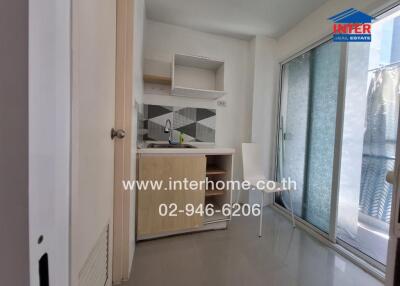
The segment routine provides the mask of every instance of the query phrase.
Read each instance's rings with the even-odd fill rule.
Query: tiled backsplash
[[[185,142],[204,142],[215,143],[215,137],[216,109],[210,109],[186,107],[178,107],[155,105],[145,105],[143,107],[143,116],[139,116],[139,121],[143,121],[138,125],[143,129],[139,132],[143,137],[143,141],[168,141],[169,133],[163,133],[167,118],[172,122],[172,126],[174,130],[173,135],[174,141],[178,141],[180,132],[182,132]]]

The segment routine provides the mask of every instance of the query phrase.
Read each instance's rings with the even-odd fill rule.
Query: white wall
[[[50,285],[69,286],[69,190],[70,121],[70,0],[29,0],[29,218],[31,286],[39,285],[38,268],[38,261],[45,251],[49,256]],[[39,246],[38,239],[41,234],[45,238]]]
[[[134,78],[133,89],[133,95],[135,100],[139,103],[143,103],[143,55],[144,35],[145,23],[146,19],[145,2],[144,0],[134,0],[134,27],[133,60],[133,74]]]
[[[146,21],[145,34],[144,57],[165,62],[171,62],[174,53],[180,53],[194,55],[198,55],[225,60],[225,88],[228,94],[222,98],[227,102],[226,107],[216,107],[216,101],[160,95],[144,95],[143,102],[147,104],[156,104],[174,106],[183,106],[212,108],[217,109],[216,130],[216,145],[235,148],[234,178],[242,179],[241,143],[250,141],[251,127],[252,98],[250,74],[250,42],[192,30],[176,26],[148,20]]]
[[[145,5],[144,0],[134,0],[134,26],[133,49],[133,78],[132,121],[132,127],[131,134],[132,138],[131,157],[131,179],[136,180],[136,159],[137,137],[137,124],[138,110],[140,107],[143,100],[143,43],[145,16]],[[129,240],[129,272],[131,271],[134,253],[135,251],[135,212],[136,201],[135,199],[136,195],[134,193],[131,197],[129,224],[129,231],[130,235]]]
[[[263,36],[255,36],[251,42],[252,66],[253,70],[251,73],[253,80],[252,131],[251,139],[253,143],[259,143],[262,147],[262,154],[264,165],[264,172],[268,180],[274,180],[274,171],[275,157],[274,153],[275,149],[275,133],[276,128],[275,119],[277,115],[277,107],[276,86],[275,81],[278,68],[276,57],[276,40]],[[249,192],[249,203],[260,203],[260,192]],[[266,199],[267,204],[271,202],[271,198]]]

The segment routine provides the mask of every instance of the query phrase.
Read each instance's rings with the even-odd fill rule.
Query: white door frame
[[[69,248],[70,180],[70,105],[71,95],[70,90],[71,28],[71,0],[29,0],[29,235],[30,257],[30,286],[39,286],[38,261],[47,252],[49,260],[49,273],[50,285],[69,286]]]

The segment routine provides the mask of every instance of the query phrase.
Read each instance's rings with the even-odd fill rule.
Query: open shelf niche
[[[215,182],[220,181],[226,182],[232,179],[232,156],[222,155],[207,155],[206,158],[207,162],[206,169],[206,175],[209,181]],[[222,190],[208,189],[205,193],[205,204],[213,204],[215,209],[221,209],[224,204],[231,204],[231,191],[226,189]],[[209,223],[217,221],[229,219],[221,213],[215,213],[214,216],[205,218],[205,223]]]
[[[224,76],[224,61],[210,59],[205,57],[184,55],[180,54],[175,54],[173,58],[172,69],[172,95],[209,99],[216,99],[224,95],[225,95]]]

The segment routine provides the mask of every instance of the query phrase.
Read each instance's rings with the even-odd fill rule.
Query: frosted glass
[[[340,44],[331,42],[330,43],[320,46],[313,50],[311,56],[312,69],[311,83],[311,95],[309,133],[308,146],[307,191],[304,200],[304,218],[309,222],[326,232],[329,230],[330,212],[331,194],[335,138],[336,117],[337,107],[340,55]]]
[[[309,81],[310,64],[309,54],[305,54],[293,60],[284,67],[284,79],[282,92],[284,92],[282,113],[284,128],[283,160],[283,177],[287,178],[289,177],[297,182],[297,190],[293,195],[293,205],[296,215],[302,217],[303,199],[303,194],[305,167],[307,127],[308,117]],[[287,205],[288,199],[287,194],[284,194],[283,204]]]
[[[296,181],[297,189],[293,194],[294,213],[325,232],[329,230],[332,175],[335,139],[335,129],[339,74],[340,52],[340,44],[329,42],[318,47],[303,55],[296,58],[283,66],[282,85],[281,112],[283,127],[283,142],[280,146],[281,160],[279,161],[281,173],[280,177],[289,178]],[[277,202],[286,207],[290,206],[288,194],[284,193],[277,198]]]

